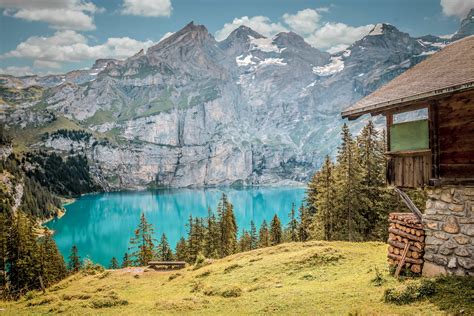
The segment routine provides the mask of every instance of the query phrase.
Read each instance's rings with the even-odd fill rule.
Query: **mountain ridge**
[[[305,183],[326,156],[333,154],[341,124],[340,111],[443,47],[451,41],[432,36],[414,38],[389,24],[379,23],[365,37],[349,46],[346,50],[333,54],[322,52],[306,43],[302,37],[292,32],[283,32],[268,38],[245,26],[238,27],[225,40],[217,42],[204,26],[191,22],[179,31],[149,48],[123,60],[98,59],[92,68],[55,76],[18,78],[11,76],[0,76],[0,84],[10,92],[1,95],[6,110],[3,119],[9,128],[21,133],[35,127],[40,135],[58,116],[94,134],[88,142],[63,138],[35,140],[29,147],[66,153],[70,150],[83,151],[90,160],[92,173],[111,189],[142,188],[148,186],[271,185]],[[34,84],[39,90],[33,99],[22,90]],[[353,124],[354,132],[364,123],[363,119]]]

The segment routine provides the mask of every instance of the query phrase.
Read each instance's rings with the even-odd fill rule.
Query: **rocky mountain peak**
[[[205,42],[211,41],[215,43],[215,41],[212,35],[210,35],[207,29],[204,25],[197,25],[192,21],[181,29],[162,41],[148,49],[147,54],[152,53],[161,49],[172,46],[188,46],[201,45]]]
[[[290,46],[303,47],[309,46],[301,36],[293,32],[280,32],[275,36],[273,41],[279,46],[281,45],[284,46]]]
[[[459,30],[453,35],[452,40],[457,40],[471,35],[474,34],[474,8],[472,8],[465,19],[462,20]]]
[[[225,39],[234,40],[239,39],[244,40],[248,40],[250,36],[254,38],[263,38],[264,36],[250,28],[244,25],[243,25],[231,32],[231,34]]]

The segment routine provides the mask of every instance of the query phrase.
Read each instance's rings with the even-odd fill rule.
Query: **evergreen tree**
[[[281,222],[277,215],[275,214],[270,224],[270,241],[271,245],[276,245],[281,243],[283,238],[283,234],[281,224]]]
[[[52,237],[50,232],[46,229],[44,229],[44,234],[39,240],[40,264],[41,273],[45,287],[51,285],[61,280],[67,276],[67,270],[65,262],[63,257],[60,253]]]
[[[364,239],[372,239],[378,235],[375,231],[377,226],[381,224],[385,226],[388,213],[383,202],[384,198],[383,195],[385,180],[385,159],[384,155],[385,149],[385,140],[380,138],[380,134],[376,129],[371,120],[365,125],[357,139],[357,143],[359,155],[359,161],[362,173],[362,189],[363,203],[361,213],[364,219],[365,228],[362,232]]]
[[[271,246],[270,245],[270,236],[268,228],[268,224],[267,224],[266,220],[264,220],[259,230],[259,248]]]
[[[218,213],[220,213],[219,223],[221,228],[221,256],[223,257],[235,253],[237,246],[237,226],[235,216],[233,210],[233,205],[228,201],[227,196],[223,194],[218,206]]]
[[[296,218],[295,209],[295,205],[293,202],[292,206],[289,216],[290,220],[288,224],[288,240],[294,242],[299,241],[298,226],[298,222]]]
[[[254,221],[252,220],[250,224],[250,238],[251,244],[250,242],[251,249],[257,249],[259,245],[258,246],[259,241],[259,237],[258,236],[256,227]]]
[[[220,230],[219,225],[215,216],[210,208],[208,209],[207,224],[205,232],[204,253],[205,257],[210,258],[219,258],[219,252],[221,248],[220,241],[221,239],[220,234]]]
[[[299,224],[298,232],[299,234],[299,240],[302,241],[307,241],[310,237],[311,216],[310,215],[305,207],[303,203],[302,203],[298,210]]]
[[[251,250],[251,237],[249,233],[244,229],[243,228],[241,236],[238,243],[238,248],[239,252],[243,252]]]
[[[125,268],[131,266],[131,261],[130,261],[128,253],[125,253],[122,260],[122,266],[120,267]]]
[[[176,259],[180,261],[186,261],[188,257],[187,250],[186,240],[182,237],[181,237],[176,246]]]
[[[157,256],[160,260],[165,261],[169,261],[173,260],[173,254],[165,234],[163,233],[159,244],[158,247],[158,252]]]
[[[69,270],[70,271],[74,273],[78,272],[81,268],[82,264],[81,263],[81,259],[78,253],[78,249],[76,245],[73,245],[71,249],[71,252],[69,256],[68,268]]]
[[[112,257],[109,267],[109,269],[118,269],[120,268],[118,260],[114,257]]]
[[[154,230],[152,225],[148,223],[144,214],[142,213],[139,224],[133,236],[130,241],[130,246],[129,250],[132,250],[131,256],[133,264],[137,266],[143,266],[147,265],[149,261],[153,259],[155,251],[155,247]]]
[[[25,215],[21,212],[17,212],[12,219],[11,226],[8,236],[8,241],[6,246],[7,258],[6,263],[9,282],[10,280],[10,290],[12,293],[21,294],[28,289],[38,288],[39,278],[41,274],[41,265],[38,246],[36,242],[36,237],[33,231],[33,222]]]
[[[360,210],[363,208],[363,204],[361,168],[358,159],[358,149],[346,124],[344,124],[342,130],[342,143],[338,149],[338,153],[337,160],[338,164],[335,170],[335,179],[337,191],[336,202],[337,214],[340,214],[339,218],[335,219],[335,224],[343,223],[343,228],[338,229],[338,235],[333,237],[337,239],[356,240],[361,240],[361,236],[360,231],[364,229],[366,224]]]
[[[318,212],[313,220],[312,234],[315,238],[319,239],[332,240],[336,219],[338,219],[340,214],[335,213],[339,210],[334,205],[336,196],[334,176],[333,173],[333,165],[328,155],[326,157],[324,164],[319,172],[317,172],[313,178],[317,189],[315,192],[317,192],[314,200],[318,207]]]
[[[317,195],[318,191],[317,184],[317,176],[316,178],[317,173],[315,173],[308,183],[307,187],[305,201],[306,199],[306,209],[307,213],[310,217],[314,216],[317,212],[318,208],[318,204],[316,200]]]

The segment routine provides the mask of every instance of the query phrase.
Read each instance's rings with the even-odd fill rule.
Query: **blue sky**
[[[178,30],[191,21],[205,26],[219,40],[241,24],[246,24],[266,36],[271,36],[281,31],[293,31],[303,36],[307,42],[319,49],[333,52],[344,48],[367,33],[376,22],[387,22],[414,36],[430,34],[445,35],[455,33],[461,20],[474,5],[474,0],[340,0],[336,1],[280,0],[245,0],[241,1],[221,0],[36,0],[0,0],[0,73],[9,73],[14,75],[59,73],[91,66],[96,58],[124,58],[159,41],[164,36]]]

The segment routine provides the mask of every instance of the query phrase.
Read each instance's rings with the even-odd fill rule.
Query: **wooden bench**
[[[185,267],[186,263],[187,262],[181,261],[150,261],[149,263],[148,261],[148,266],[156,270],[160,270],[177,269],[181,269]]]

